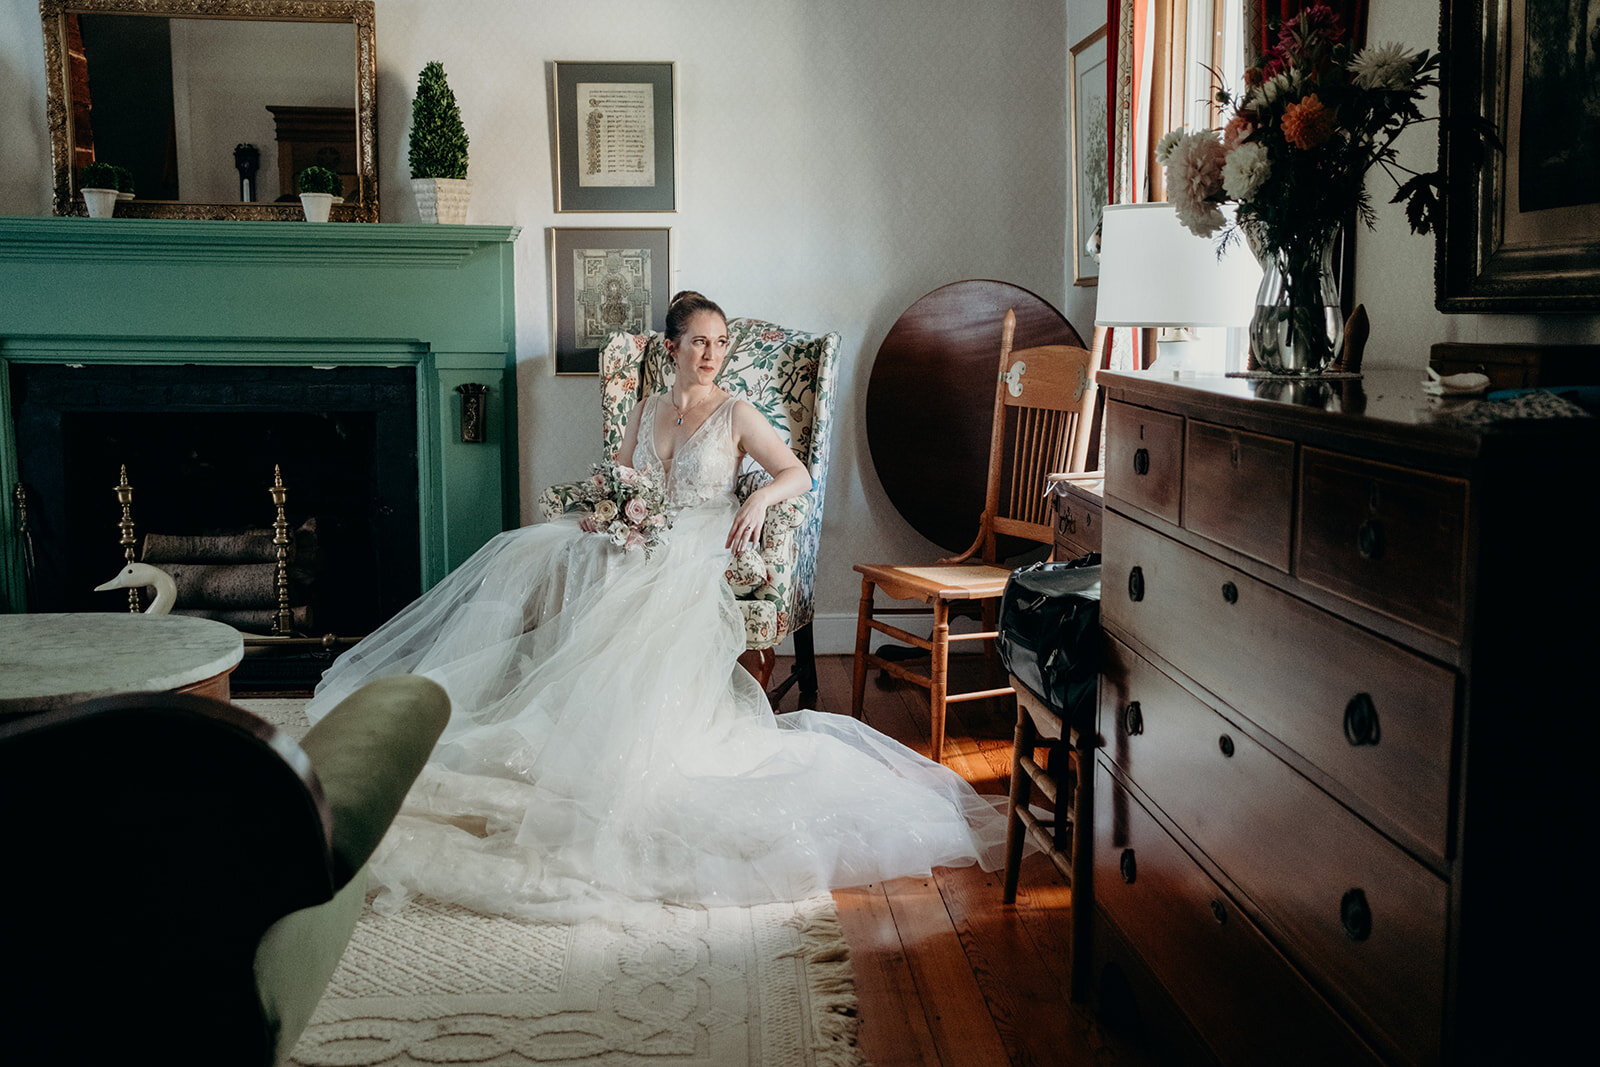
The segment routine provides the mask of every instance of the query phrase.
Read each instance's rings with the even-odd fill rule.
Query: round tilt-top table
[[[0,615],[0,716],[38,712],[113,693],[143,691],[173,691],[192,692],[225,700],[230,699],[229,675],[243,657],[242,637],[238,631],[218,621],[173,615],[104,613],[24,614]]]

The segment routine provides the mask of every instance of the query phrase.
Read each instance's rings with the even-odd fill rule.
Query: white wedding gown
[[[650,558],[579,530],[575,515],[499,534],[447,578],[339,659],[327,672],[307,710],[313,721],[373,677],[403,672],[424,674],[445,686],[454,709],[442,739],[369,867],[380,908],[398,907],[414,892],[488,913],[563,920],[616,914],[632,901],[731,906],[802,899],[828,890],[975,862],[996,870],[1004,859],[1004,798],[981,797],[958,775],[847,716],[801,711],[774,716],[758,684],[735,661],[744,648],[743,620],[723,577],[739,459],[732,437],[732,397],[681,446],[669,472],[655,454],[653,397],[642,418],[634,462],[664,478],[676,522]]]

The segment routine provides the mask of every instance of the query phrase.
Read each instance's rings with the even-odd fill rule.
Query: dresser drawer
[[[1119,499],[1175,524],[1179,523],[1182,485],[1183,418],[1113,401],[1106,405],[1107,441],[1105,463],[1107,496]]]
[[[1373,1022],[1413,1059],[1435,1058],[1443,1010],[1447,888],[1445,882],[1126,646],[1115,640],[1107,642],[1099,729],[1108,742],[1105,752],[1283,932],[1298,963],[1330,980],[1370,1013]]]
[[[1187,422],[1183,478],[1183,525],[1196,533],[1281,570],[1289,570],[1295,470],[1295,446],[1293,441],[1242,431],[1192,419]]]
[[[1301,458],[1300,534],[1294,572],[1301,580],[1456,642],[1462,638],[1465,577],[1467,482],[1305,448]]]
[[[1102,544],[1101,532],[1103,508],[1101,493],[1082,486],[1060,483],[1052,486],[1052,501],[1056,514],[1054,534],[1055,558],[1062,560],[1074,559],[1090,553],[1100,552]]]
[[[1103,618],[1159,652],[1176,667],[1321,770],[1420,849],[1441,862],[1449,856],[1451,766],[1456,708],[1457,674],[1116,514],[1106,513],[1102,603]]]
[[[1179,1004],[1220,1062],[1227,1064],[1308,1064],[1353,1065],[1379,1061],[1269,942],[1223,891],[1204,873],[1102,764],[1096,770],[1095,878],[1095,901],[1116,925]]]

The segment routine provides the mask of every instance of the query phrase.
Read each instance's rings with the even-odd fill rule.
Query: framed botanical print
[[[556,130],[556,210],[562,212],[674,211],[676,179],[675,132],[675,65],[669,62],[555,62],[554,87]]]
[[[1474,3],[1444,3],[1440,44],[1447,57],[1441,94],[1440,162],[1443,173],[1442,221],[1436,239],[1436,306],[1446,312],[1600,312],[1600,115],[1600,44],[1574,28],[1571,6],[1563,0],[1480,0]],[[1497,131],[1504,150],[1486,147],[1478,131],[1487,126]]]
[[[599,373],[599,354],[607,339],[616,332],[643,333],[664,329],[671,282],[670,230],[645,228],[551,228],[550,235],[553,341],[557,375],[593,375]]]
[[[1074,259],[1074,285],[1092,285],[1097,283],[1098,265],[1087,246],[1099,223],[1101,213],[1109,200],[1107,108],[1107,27],[1103,25],[1071,49],[1071,82],[1073,94],[1071,120],[1071,145],[1073,202],[1071,207]]]

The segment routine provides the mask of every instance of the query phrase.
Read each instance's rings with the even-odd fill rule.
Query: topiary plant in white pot
[[[342,178],[335,172],[319,166],[310,166],[300,171],[295,180],[307,222],[328,222],[331,207],[343,189]]]
[[[117,168],[108,163],[95,161],[86,164],[79,173],[79,186],[90,218],[112,218],[118,198],[118,181]]]
[[[468,175],[468,139],[454,95],[447,82],[443,65],[437,61],[429,61],[420,72],[413,110],[408,153],[413,190],[422,222],[464,223],[470,191]]]

